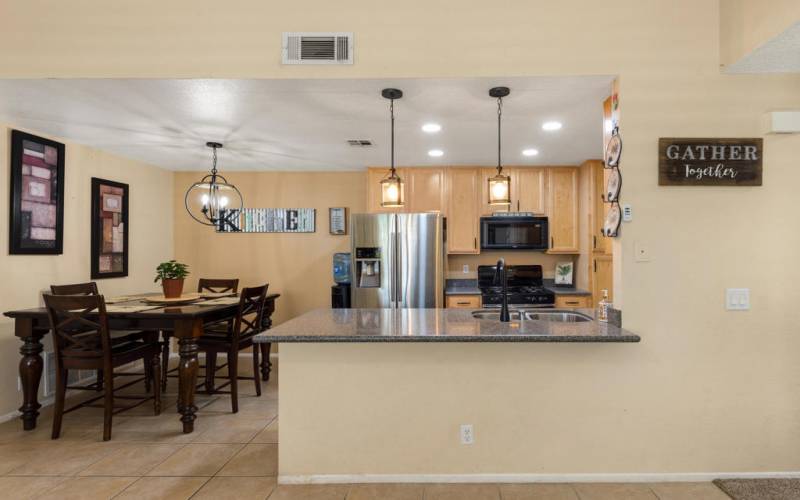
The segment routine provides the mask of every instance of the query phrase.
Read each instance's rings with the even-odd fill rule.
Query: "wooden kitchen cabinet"
[[[405,193],[408,197],[406,201],[407,211],[412,213],[429,212],[445,212],[445,169],[441,168],[430,168],[416,167],[404,169],[405,177],[401,177],[405,182],[406,188]]]
[[[481,295],[448,295],[446,298],[446,308],[454,308],[477,309],[481,307]]]
[[[531,212],[537,215],[542,215],[546,214],[546,203],[547,177],[545,168],[514,168],[511,174],[512,196],[512,210],[515,206],[517,212]]]
[[[549,220],[549,228],[551,241],[548,253],[555,254],[579,254],[578,213],[579,202],[578,197],[578,169],[574,167],[553,167],[547,169],[548,194],[547,213]]]
[[[592,299],[595,305],[602,299],[602,290],[608,290],[609,300],[613,303],[613,257],[610,255],[592,255],[591,283]]]
[[[446,176],[446,183],[445,196],[447,200],[447,252],[453,254],[476,254],[480,252],[479,244],[480,192],[480,170],[473,168],[448,168]]]
[[[609,170],[604,168],[602,160],[588,160],[580,167],[588,170],[589,182],[589,201],[590,245],[593,253],[611,255],[611,238],[604,237],[602,230],[608,211],[610,205],[605,203],[605,187],[607,182]]]
[[[592,308],[592,296],[588,295],[556,295],[555,300],[555,308],[560,309]]]
[[[380,182],[389,175],[389,167],[375,167],[373,168],[368,168],[367,175],[367,213],[406,212],[408,203],[407,196],[409,192],[407,178],[405,169],[396,169],[398,174],[401,178],[401,187],[403,200],[405,201],[405,206],[394,208],[385,208],[381,206],[381,186]]]
[[[497,172],[496,168],[481,168],[481,216],[488,216],[495,212],[511,211],[516,212],[532,212],[539,216],[547,213],[547,169],[542,167],[504,167],[502,172],[510,177],[511,189],[511,205],[488,205],[488,179],[495,176]]]

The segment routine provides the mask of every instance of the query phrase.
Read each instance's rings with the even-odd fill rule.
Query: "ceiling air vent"
[[[344,32],[334,33],[326,33],[292,32],[283,34],[282,59],[283,64],[353,64],[353,34]]]
[[[350,146],[357,147],[367,147],[372,146],[372,141],[370,140],[366,140],[363,139],[359,140],[349,140],[347,141]]]

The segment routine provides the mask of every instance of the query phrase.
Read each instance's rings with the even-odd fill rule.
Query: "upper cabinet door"
[[[408,195],[407,204],[408,209],[405,211],[414,213],[423,212],[445,212],[444,194],[445,182],[445,168],[431,168],[415,167],[404,169],[405,174],[406,188],[405,193]]]
[[[376,167],[374,168],[368,168],[367,181],[367,213],[405,212],[409,202],[406,198],[409,192],[408,187],[408,180],[405,174],[405,169],[397,169],[397,173],[401,178],[402,182],[401,186],[402,192],[402,197],[405,202],[405,206],[394,208],[386,208],[381,206],[381,186],[380,182],[389,175],[389,167]]]
[[[538,215],[544,215],[546,212],[546,185],[547,181],[546,170],[543,168],[515,168],[512,177],[512,208],[519,212],[532,212]]]
[[[480,169],[468,168],[449,168],[447,172],[446,197],[448,201],[447,208],[447,239],[448,253],[459,254],[479,254],[479,224],[481,196],[480,192],[481,180]]]
[[[548,169],[548,182],[549,186],[548,207],[549,226],[551,241],[549,253],[556,253],[575,254],[579,253],[578,218],[578,169],[574,167],[554,167]]]

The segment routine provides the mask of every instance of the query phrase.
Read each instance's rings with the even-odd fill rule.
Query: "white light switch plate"
[[[632,206],[629,204],[623,204],[622,207],[622,220],[625,222],[631,222],[633,219]]]
[[[464,264],[462,267],[462,271],[464,274],[468,274],[470,272],[469,270],[469,266],[468,264]]]
[[[750,310],[750,290],[747,288],[728,288],[726,291],[726,310]]]

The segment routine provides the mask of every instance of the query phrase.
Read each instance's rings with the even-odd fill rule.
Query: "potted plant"
[[[157,273],[154,282],[155,283],[161,280],[165,298],[177,298],[181,296],[183,289],[184,281],[185,277],[189,274],[187,265],[180,263],[175,260],[160,263],[157,268]]]

